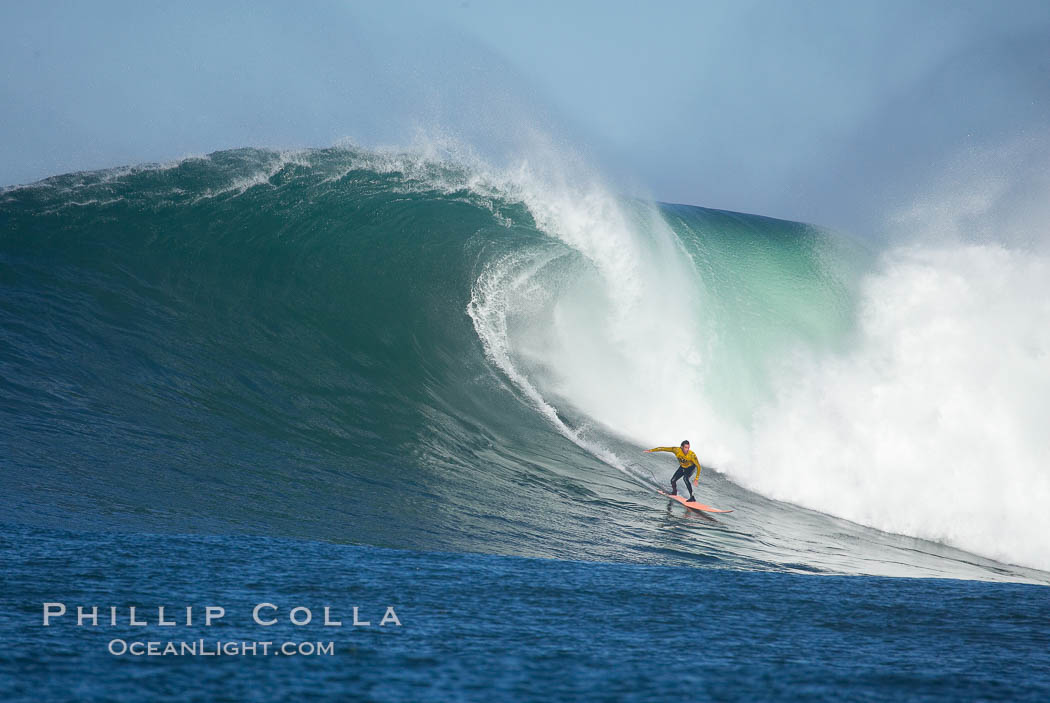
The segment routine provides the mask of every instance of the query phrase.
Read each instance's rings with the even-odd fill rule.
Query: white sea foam
[[[928,191],[893,218],[894,236],[878,267],[863,280],[858,337],[850,351],[842,355],[801,358],[786,366],[774,400],[758,411],[753,445],[734,466],[737,479],[767,494],[885,530],[943,542],[998,560],[1050,570],[1050,338],[1050,209],[1050,152],[1045,141],[1029,139],[962,155]]]
[[[803,505],[884,530],[938,541],[1007,562],[1050,570],[1050,290],[1050,261],[992,244],[930,248],[912,246],[887,253],[880,268],[865,281],[859,340],[854,350],[842,356],[812,358],[786,365],[776,400],[758,412],[753,446],[732,466],[735,478],[771,497]]]

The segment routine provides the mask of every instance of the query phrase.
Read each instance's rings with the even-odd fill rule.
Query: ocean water
[[[66,700],[629,700],[1045,700],[1050,692],[1050,602],[1043,586],[953,580],[796,574],[399,550],[273,538],[89,533],[6,527],[3,534],[5,648],[0,656],[0,694],[7,701]],[[201,656],[110,654],[136,642],[200,641],[215,642],[333,643],[330,655],[228,654]],[[103,604],[100,626],[77,625],[73,611],[42,626],[42,603]],[[315,620],[301,627],[290,623],[292,607],[309,607]],[[225,616],[205,627],[201,613],[208,604],[222,604]],[[258,603],[272,603],[261,619],[278,623],[264,627],[253,624],[251,613]],[[156,606],[165,605],[176,626],[157,626]],[[128,626],[127,607],[133,605],[147,626]],[[196,624],[183,626],[185,605],[197,607]],[[401,624],[378,625],[389,605]],[[117,626],[105,620],[112,604],[121,608]],[[341,626],[323,626],[324,606]],[[368,625],[352,625],[353,606]]]
[[[321,698],[379,700],[759,698],[1045,700],[1049,692],[1047,585],[1050,581],[1050,443],[1044,427],[1050,408],[1050,263],[1036,252],[976,241],[874,245],[816,227],[750,215],[619,197],[590,174],[494,168],[470,156],[337,148],[286,153],[245,148],[177,162],[61,176],[0,192],[0,477],[5,649],[0,658],[0,694],[6,700],[138,700],[176,696],[202,700]],[[141,657],[108,653],[112,639],[260,638],[333,640],[333,655],[292,657]],[[229,614],[217,625],[75,626],[75,612],[42,626],[47,601],[107,609],[223,606]],[[703,462],[700,500],[735,512],[717,517],[691,512],[657,494],[675,468],[671,457],[642,450],[689,439]],[[331,628],[250,622],[258,602],[348,613],[355,604],[377,621],[393,603],[402,625]]]

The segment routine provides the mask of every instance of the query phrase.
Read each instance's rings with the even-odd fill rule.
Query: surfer
[[[695,454],[690,448],[690,442],[686,440],[681,443],[680,447],[658,447],[646,450],[647,453],[658,452],[669,452],[674,454],[678,460],[679,466],[671,479],[672,495],[677,495],[677,481],[684,478],[685,486],[689,489],[690,502],[695,501],[692,487],[689,480],[694,467],[696,471],[694,482],[698,483],[699,475],[702,468]]]

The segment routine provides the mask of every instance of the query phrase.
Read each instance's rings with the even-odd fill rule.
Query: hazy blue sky
[[[323,146],[345,137],[366,144],[404,144],[418,128],[448,133],[493,153],[512,154],[527,131],[537,128],[584,152],[626,188],[646,190],[656,198],[852,227],[896,190],[906,189],[954,152],[1050,127],[1050,2],[862,2],[471,2],[3,3],[0,7],[0,183],[20,183],[66,171],[172,158],[238,146]]]

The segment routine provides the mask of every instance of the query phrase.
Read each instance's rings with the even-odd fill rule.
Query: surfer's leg
[[[671,495],[677,495],[677,480],[683,475],[684,471],[680,466],[674,474],[671,480]],[[688,480],[686,484],[688,488]]]

